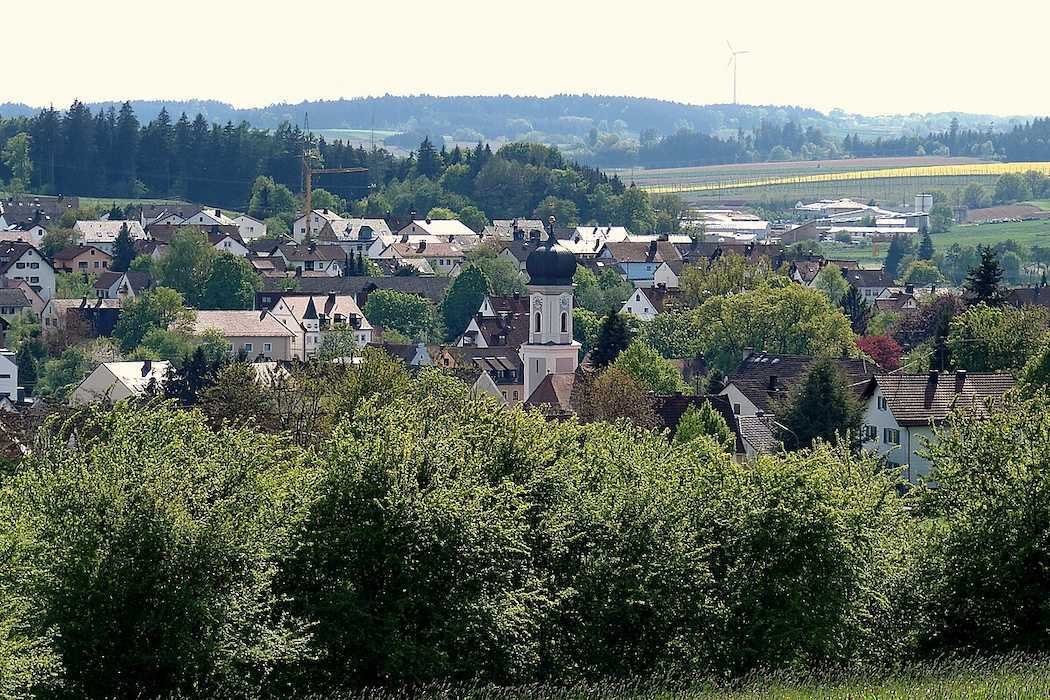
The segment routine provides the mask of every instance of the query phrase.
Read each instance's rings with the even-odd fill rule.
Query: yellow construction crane
[[[304,197],[304,208],[308,229],[310,225],[310,218],[312,214],[312,179],[313,175],[330,174],[363,173],[368,172],[367,168],[358,167],[342,168],[313,168],[310,166],[311,158],[317,157],[316,149],[311,149],[308,151],[304,152],[302,157],[303,169]]]

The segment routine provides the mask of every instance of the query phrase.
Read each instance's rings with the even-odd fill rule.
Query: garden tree
[[[1045,467],[1050,459],[1050,405],[1044,392],[1030,399],[1007,395],[1001,404],[993,404],[989,413],[960,411],[951,416],[929,448],[931,464],[930,478],[937,486],[920,489],[917,505],[929,512],[928,524],[915,555],[914,590],[924,591],[915,609],[915,631],[919,654],[928,658],[964,650],[966,654],[1034,653],[1050,644],[1050,613],[1045,604],[1048,586],[1041,564],[1050,559],[1050,519],[1046,516],[1050,497],[1050,478]]]
[[[653,429],[658,426],[659,420],[655,412],[652,396],[640,382],[620,368],[613,365],[600,372],[581,375],[573,391],[573,407],[580,421],[585,423],[598,422],[613,422],[625,420],[635,427]]]
[[[939,270],[935,263],[929,260],[917,259],[907,265],[901,274],[901,278],[904,283],[918,286],[926,286],[939,283],[941,280],[941,275]]]
[[[900,367],[902,348],[893,338],[887,335],[872,335],[857,338],[857,347],[863,354],[869,357],[881,368],[888,371],[896,370]]]
[[[842,298],[840,304],[843,312],[849,320],[853,332],[859,335],[865,334],[873,314],[872,307],[864,298],[859,289],[852,285],[848,285],[848,289]]]
[[[737,293],[745,290],[754,289],[764,284],[771,286],[781,286],[789,282],[787,278],[774,271],[768,258],[764,256],[753,262],[734,252],[717,256],[714,260],[703,261],[685,266],[680,277],[680,289],[682,304],[686,306],[698,306],[709,298]]]
[[[817,439],[832,444],[840,438],[850,445],[857,438],[863,415],[863,408],[850,386],[845,374],[831,358],[817,359],[811,366],[803,379],[789,393],[783,404],[775,412],[783,428],[781,436],[785,444],[795,449],[811,447]]]
[[[58,252],[66,248],[76,245],[78,238],[76,232],[71,229],[65,228],[49,229],[44,235],[40,244],[40,252],[49,259],[53,259],[54,255]]]
[[[1007,173],[1000,176],[996,182],[995,191],[993,196],[995,203],[1000,204],[1011,203],[1025,200],[1030,198],[1031,194],[1025,179],[1021,174],[1015,173]]]
[[[635,379],[645,390],[657,394],[671,394],[682,391],[686,388],[678,370],[665,359],[655,350],[641,340],[635,339],[617,356],[612,365]]]
[[[442,157],[440,156],[427,136],[420,145],[418,151],[416,161],[416,172],[422,176],[431,179],[435,179],[439,177],[444,167],[444,163]]]
[[[571,200],[551,195],[544,198],[535,209],[532,215],[537,219],[544,222],[548,221],[553,215],[560,226],[571,227],[578,226],[580,222],[578,209],[575,203]]]
[[[276,422],[273,393],[261,384],[255,367],[249,363],[234,362],[222,366],[213,381],[197,394],[197,405],[208,420],[210,426],[217,430],[225,426],[237,428],[251,426],[265,432],[276,431],[279,427]]]
[[[589,310],[576,306],[573,310],[573,327],[574,339],[580,343],[580,359],[586,356],[594,347],[600,333],[602,322],[602,317]]]
[[[943,202],[934,204],[929,213],[929,230],[925,233],[919,251],[920,258],[927,260],[931,259],[933,251],[932,240],[929,239],[929,233],[944,233],[949,231],[954,221],[954,215],[951,206],[946,203]],[[923,258],[923,253],[924,249],[928,250],[929,256]]]
[[[154,276],[154,258],[148,254],[140,254],[132,260],[128,268],[129,271],[139,272],[143,272]]]
[[[173,368],[163,386],[163,392],[166,397],[174,400],[184,407],[191,407],[197,404],[201,393],[214,384],[228,354],[220,360],[210,359],[204,347],[199,346],[188,356],[183,356],[181,364]]]
[[[461,208],[458,213],[457,218],[466,226],[476,233],[481,233],[489,223],[489,221],[484,212],[472,205],[468,205]]]
[[[595,368],[603,369],[613,363],[622,352],[627,349],[633,339],[634,335],[625,315],[611,310],[603,319],[598,336],[591,354],[591,363]]]
[[[283,184],[276,184],[272,178],[264,176],[258,176],[253,184],[249,200],[248,215],[262,221],[267,221],[274,217],[279,217],[287,223],[295,218],[300,207],[295,195]],[[269,234],[280,233],[273,231],[269,224],[267,230]]]
[[[132,242],[127,224],[122,224],[117,236],[114,242],[112,262],[110,266],[111,270],[117,272],[126,272],[135,256],[134,246]]]
[[[972,246],[963,247],[956,243],[951,245],[943,255],[935,258],[942,275],[954,284],[961,284],[970,270],[979,263],[979,252]]]
[[[56,272],[55,277],[56,287],[55,296],[60,299],[79,299],[94,296],[94,285],[98,277],[96,273]]]
[[[693,310],[670,309],[658,314],[651,320],[643,325],[641,331],[642,340],[657,351],[661,356],[669,359],[690,358],[700,357],[703,351],[702,335],[698,314]]]
[[[684,444],[705,436],[711,439],[729,454],[734,454],[736,447],[736,439],[734,434],[727,424],[723,416],[711,406],[710,401],[705,400],[697,404],[692,404],[681,417],[674,433],[673,440],[674,444]]]
[[[250,309],[254,307],[255,293],[261,286],[261,281],[250,263],[244,258],[222,251],[214,258],[207,276],[204,290],[200,297],[200,308],[209,309]]]
[[[702,341],[703,353],[710,365],[724,372],[731,372],[739,363],[745,348],[780,354],[842,356],[856,353],[854,338],[848,319],[817,290],[792,284],[784,287],[762,287],[726,297],[711,298],[696,310],[698,327],[703,329]]]
[[[656,216],[650,203],[648,193],[632,185],[620,196],[619,209],[619,221],[633,233],[640,234],[652,233],[655,228]]]
[[[16,355],[16,364],[18,368],[18,385],[24,387],[28,395],[32,395],[34,387],[37,381],[37,360],[33,353],[31,344],[27,342],[23,342],[18,348]]]
[[[395,331],[414,341],[427,341],[441,335],[436,328],[437,322],[436,309],[430,301],[416,295],[385,289],[379,289],[370,293],[363,312],[373,326]]]
[[[1007,282],[1011,284],[1020,284],[1022,280],[1022,260],[1018,253],[1011,250],[1002,253],[1000,259],[1002,268]]]
[[[650,199],[657,218],[658,233],[679,233],[680,224],[686,213],[685,203],[678,194],[669,193],[657,195]]]
[[[913,244],[910,238],[899,235],[895,235],[890,242],[884,262],[884,268],[887,275],[892,279],[897,279],[901,263],[904,258],[912,253]]]
[[[923,235],[917,253],[918,260],[928,261],[932,260],[934,255],[934,245],[928,229]]]
[[[26,132],[20,132],[7,139],[0,154],[5,165],[11,175],[7,188],[9,192],[16,193],[25,191],[31,183],[33,164],[31,156],[31,137]]]
[[[832,305],[839,305],[843,298],[847,293],[850,287],[841,270],[837,265],[829,262],[820,270],[814,279],[812,287],[824,293]]]
[[[69,347],[57,356],[44,362],[40,370],[37,383],[34,392],[37,396],[53,398],[57,401],[64,401],[72,391],[95,367],[81,348],[75,347]]]
[[[64,693],[82,697],[149,697],[206,694],[258,696],[275,664],[298,662],[306,648],[308,625],[281,612],[273,581],[305,517],[314,479],[302,458],[281,438],[241,430],[209,431],[201,415],[172,408],[124,405],[110,411],[87,408],[73,422],[53,422],[23,471],[5,484],[4,521],[19,523],[19,536],[8,549],[12,559],[5,567],[4,596],[13,594],[10,581],[16,581],[29,607],[20,623],[33,635],[54,630],[54,647],[62,662]]]
[[[125,352],[129,352],[137,347],[149,332],[156,329],[187,328],[194,318],[193,310],[186,308],[181,294],[174,290],[166,287],[155,287],[126,302],[113,332],[113,337],[119,341],[121,349]]]
[[[462,335],[470,321],[477,313],[489,290],[489,283],[481,269],[474,265],[468,263],[448,287],[439,308],[446,334],[446,339],[451,342]]]
[[[990,202],[989,196],[984,186],[978,183],[969,183],[963,191],[962,200],[965,205],[970,208],[983,208],[989,206]]]
[[[430,209],[425,218],[429,220],[453,220],[457,219],[457,215],[450,209],[446,207],[434,207]]]
[[[331,212],[341,214],[347,211],[347,204],[345,199],[341,198],[322,188],[312,189],[311,198],[311,206],[315,209],[326,209]]]
[[[1050,387],[1050,343],[1045,336],[1039,347],[1032,353],[1022,369],[1017,375],[1017,381],[1020,392],[1025,396],[1030,397],[1041,391],[1045,393]]]
[[[970,307],[951,321],[947,344],[954,365],[958,368],[984,372],[1001,371],[1016,372],[1025,366],[1032,354],[1038,351],[1050,326],[1050,310],[1043,307],[1027,306],[1019,309],[1011,307],[995,308],[982,304]]]
[[[577,307],[585,308],[599,315],[605,315],[613,311],[619,311],[626,300],[634,290],[633,285],[625,280],[618,272],[612,269],[603,269],[597,275],[588,268],[579,265],[574,274],[573,281],[575,286],[574,295],[574,302]]]
[[[488,244],[482,244],[467,252],[465,256],[465,263],[476,267],[481,270],[488,281],[490,293],[499,296],[509,296],[515,293],[523,294],[527,291],[523,276],[516,263],[504,256],[500,255],[496,248]]]
[[[136,348],[127,355],[129,360],[165,360],[178,364],[193,351],[193,343],[192,338],[186,330],[158,328],[153,328],[146,333]]]
[[[911,312],[899,316],[894,337],[905,349],[910,349],[928,340],[938,338],[944,339],[948,335],[952,319],[965,311],[965,305],[960,297],[954,293],[929,297],[918,301],[918,308]]]
[[[997,253],[990,247],[979,247],[980,261],[968,274],[964,285],[966,301],[970,304],[977,304],[981,303],[995,307],[1002,306],[1005,302],[1001,281],[1004,273],[1000,265]]]
[[[158,276],[158,283],[180,292],[190,305],[198,306],[206,289],[213,263],[217,255],[216,251],[209,243],[206,234],[196,227],[182,227],[174,234],[164,253],[155,265]]]

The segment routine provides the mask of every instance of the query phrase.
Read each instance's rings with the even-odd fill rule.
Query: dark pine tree
[[[969,271],[964,286],[966,299],[971,304],[985,303],[990,306],[999,307],[1003,305],[1005,301],[1002,284],[1002,280],[1004,273],[995,250],[989,246],[981,246],[980,251],[981,259],[978,265]]]
[[[37,381],[37,366],[36,359],[33,355],[30,342],[22,342],[16,355],[16,364],[18,368],[18,382],[20,386],[24,387],[26,394],[31,395]]]
[[[116,272],[123,272],[127,271],[134,257],[134,245],[131,239],[128,227],[125,222],[121,227],[119,232],[114,242],[112,263],[111,264],[111,269]]]
[[[632,339],[632,333],[623,315],[613,310],[604,318],[600,329],[599,336],[591,353],[591,363],[595,368],[603,369],[614,362],[621,352],[629,346]]]
[[[856,439],[862,419],[862,408],[841,369],[830,359],[820,359],[813,363],[803,379],[789,394],[783,406],[776,411],[782,425],[782,438],[787,446],[797,449],[810,447],[817,439],[833,443],[839,435],[851,442]]]
[[[918,258],[922,260],[932,260],[934,253],[934,246],[928,229],[924,234],[918,249]]]
[[[871,317],[871,307],[854,285],[850,285],[848,291],[843,297],[841,302],[841,306],[845,314],[850,320],[851,326],[854,332],[859,335],[866,335],[868,323]]]

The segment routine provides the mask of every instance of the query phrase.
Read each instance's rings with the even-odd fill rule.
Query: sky
[[[729,2],[647,0],[639,3],[581,0],[514,2],[463,0],[421,0],[276,2],[272,0],[180,0],[174,4],[132,0],[61,1],[11,4],[3,10],[5,32],[6,56],[18,58],[0,82],[0,101],[65,107],[75,98],[87,101],[135,99],[215,99],[241,106],[386,94],[464,95],[585,93],[640,96],[699,104],[731,102],[732,80],[727,43],[750,53],[739,56],[738,93],[740,103],[797,105],[870,114],[957,111],[1004,115],[1050,115],[1050,92],[1041,88],[1050,4],[1004,0],[972,10],[966,3],[940,0],[856,2],[734,0]]]

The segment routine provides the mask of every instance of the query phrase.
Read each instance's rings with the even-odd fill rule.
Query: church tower
[[[530,253],[526,261],[526,269],[530,278],[528,289],[530,300],[529,341],[521,346],[520,351],[524,367],[524,397],[529,398],[547,374],[570,375],[576,372],[580,344],[573,339],[573,291],[572,280],[576,267],[575,257],[569,251],[555,248],[552,232],[547,241]]]

